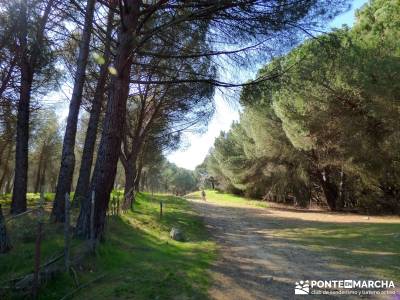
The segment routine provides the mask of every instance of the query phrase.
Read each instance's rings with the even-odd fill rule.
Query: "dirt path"
[[[342,279],[373,279],[373,274],[361,274],[362,270],[346,269],[336,266],[330,258],[322,256],[304,246],[271,233],[272,230],[298,227],[303,228],[316,221],[332,221],[335,216],[341,222],[371,222],[367,217],[352,215],[346,215],[332,216],[322,213],[293,212],[276,209],[267,209],[231,204],[206,202],[191,200],[195,208],[204,218],[206,224],[219,247],[220,258],[213,268],[214,278],[214,283],[210,293],[212,299],[222,300],[287,299],[303,299],[307,298],[318,299],[360,299],[360,296],[294,296],[294,282],[305,279],[325,280]],[[374,220],[378,222],[387,222],[388,219],[383,218]],[[387,295],[381,299],[388,299]]]

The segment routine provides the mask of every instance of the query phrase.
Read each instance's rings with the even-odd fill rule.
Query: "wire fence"
[[[79,286],[74,268],[87,254],[95,252],[97,243],[95,236],[94,218],[95,206],[95,193],[93,192],[90,199],[90,240],[83,240],[74,236],[74,227],[70,224],[76,224],[79,210],[73,208],[69,194],[65,194],[65,221],[62,225],[51,221],[52,202],[46,202],[42,192],[36,204],[31,201],[27,211],[17,215],[10,215],[10,205],[5,205],[5,225],[12,249],[7,254],[8,260],[3,263],[2,273],[7,274],[7,279],[0,275],[0,299],[15,293],[32,296],[35,300],[38,296],[38,290],[41,285],[59,273],[69,272]],[[107,214],[107,224],[109,218],[122,215],[125,211],[121,209],[123,197],[118,194],[111,197]]]

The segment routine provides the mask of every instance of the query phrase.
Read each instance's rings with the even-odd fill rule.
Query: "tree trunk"
[[[6,162],[3,169],[4,169],[3,173],[0,179],[0,190],[3,190],[3,186],[5,182],[5,180],[9,174],[10,173],[9,166],[9,158],[10,160],[12,150],[12,146],[10,145],[9,144],[8,150],[6,156]]]
[[[88,193],[91,172],[96,141],[102,105],[104,98],[105,89],[108,76],[108,69],[111,47],[111,38],[113,18],[113,12],[111,8],[108,13],[105,50],[104,56],[106,63],[101,66],[99,77],[96,88],[94,98],[92,104],[88,126],[84,144],[78,180],[73,203],[76,208],[80,202],[84,200]],[[89,201],[88,197],[87,201]]]
[[[11,193],[11,191],[13,187],[13,183],[15,175],[15,172],[12,172],[10,177],[7,181],[6,185],[5,186],[5,193],[7,194]]]
[[[345,175],[342,168],[340,172],[340,181],[338,189],[337,209],[338,210],[343,210],[345,201],[344,196],[344,189]]]
[[[125,169],[125,184],[124,195],[124,199],[123,206],[122,204],[123,209],[127,209],[131,208],[134,200],[135,186],[136,167],[134,166],[132,169],[131,164],[132,163],[128,163],[127,167],[123,169]]]
[[[26,195],[27,191],[28,158],[29,127],[31,90],[33,78],[33,73],[29,64],[25,58],[22,63],[21,70],[21,77],[20,98],[18,103],[17,122],[16,147],[15,158],[15,172],[14,183],[11,207],[11,214],[18,214],[26,211],[27,205]]]
[[[2,208],[0,203],[0,253],[5,253],[9,251],[11,249],[11,245],[9,237],[7,233],[5,221],[2,211]]]
[[[46,5],[43,14],[38,23],[35,43],[31,44],[31,49],[28,50],[28,17],[27,13],[28,7],[27,1],[20,1],[20,22],[18,30],[19,47],[21,76],[20,93],[20,98],[18,103],[17,122],[17,130],[14,179],[13,194],[11,208],[11,213],[16,214],[26,211],[27,173],[28,175],[28,150],[29,134],[30,102],[32,85],[34,74],[43,44],[45,27],[53,5],[53,0],[49,0]]]
[[[145,188],[147,188],[147,175],[146,171],[142,171],[141,175],[140,186],[140,191],[145,191]]]
[[[136,189],[136,179],[138,171],[137,164],[139,157],[140,148],[142,144],[142,138],[134,139],[135,143],[132,147],[131,151],[127,160],[121,153],[121,161],[124,168],[125,174],[125,184],[124,199],[123,208],[126,209],[131,208],[134,201],[134,197]]]
[[[12,106],[13,104],[10,102],[0,104],[2,105],[4,122],[5,122],[4,127],[4,133],[2,137],[1,145],[0,158],[0,168],[2,168],[4,162],[4,164],[4,168],[8,168],[10,159],[11,151],[12,153],[13,144],[15,129],[13,125],[14,123],[13,117]],[[7,149],[8,149],[8,151],[6,155],[5,159],[3,162],[3,152]]]
[[[82,39],[80,43],[79,54],[77,61],[77,68],[75,76],[74,87],[69,109],[66,129],[63,142],[63,147],[61,160],[61,164],[52,213],[52,220],[55,222],[64,222],[65,216],[65,193],[70,194],[75,164],[75,156],[74,151],[78,119],[82,96],[83,89],[85,78],[85,73],[89,51],[89,46],[92,29],[93,18],[95,5],[95,0],[87,0],[85,16],[85,21],[83,30]]]
[[[29,115],[31,91],[33,76],[27,52],[27,1],[20,1],[20,27],[18,32],[20,47],[20,64],[21,72],[20,95],[17,112],[16,146],[15,157],[15,171],[13,191],[11,207],[11,214],[17,214],[26,211],[27,203],[26,197],[27,187],[28,159],[29,122]]]
[[[114,63],[117,73],[112,80],[112,87],[107,104],[107,108],[103,128],[97,159],[89,191],[95,191],[96,198],[95,203],[95,238],[100,239],[103,233],[105,218],[110,196],[115,178],[120,151],[126,113],[126,107],[129,90],[130,74],[133,61],[134,37],[135,30],[137,26],[140,6],[140,1],[134,0],[127,0],[125,3],[125,8],[121,13],[122,23],[119,29],[117,54]],[[90,207],[86,201],[82,203],[77,225],[77,233],[82,236],[89,237],[90,229]]]
[[[42,173],[43,157],[45,145],[43,145],[41,151],[39,158],[38,167],[36,176],[36,180],[34,189],[34,193],[38,193],[40,190],[40,186]]]
[[[141,157],[138,162],[137,170],[134,185],[134,189],[136,193],[139,192],[140,186],[140,182],[142,173],[143,165],[143,160]]]
[[[331,211],[336,211],[337,209],[338,190],[336,184],[332,182],[330,178],[329,177],[329,171],[325,170],[323,174],[323,172],[319,172],[319,180],[326,199],[328,205]]]

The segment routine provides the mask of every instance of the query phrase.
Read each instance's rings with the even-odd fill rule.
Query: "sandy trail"
[[[315,252],[300,244],[272,234],[270,230],[275,230],[298,227],[303,228],[312,225],[315,221],[338,222],[400,222],[398,218],[372,218],[356,215],[333,215],[315,212],[311,213],[290,211],[279,209],[266,209],[233,204],[206,202],[195,200],[191,200],[195,208],[204,218],[206,225],[219,247],[219,258],[212,270],[214,283],[210,292],[211,299],[220,300],[289,299],[360,299],[360,296],[316,296],[294,295],[294,286],[296,281],[307,279],[323,280],[344,279],[374,279],[373,274],[369,274],[362,270],[349,268],[339,267],[332,259]],[[374,296],[367,299],[390,299],[387,295],[381,298]]]

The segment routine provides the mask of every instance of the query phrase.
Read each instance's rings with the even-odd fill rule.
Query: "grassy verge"
[[[109,217],[106,230],[106,240],[99,246],[95,257],[89,257],[82,266],[76,268],[78,280],[80,284],[88,283],[104,274],[104,277],[74,294],[72,299],[206,299],[209,282],[208,268],[215,256],[215,244],[208,240],[208,236],[201,219],[192,210],[189,203],[181,198],[164,195],[157,195],[153,197],[146,194],[139,194],[134,210],[121,216]],[[59,299],[75,289],[75,284],[71,275],[65,274],[50,281],[40,292],[40,299]],[[0,267],[3,278],[7,278],[18,264],[24,264],[28,258],[18,260],[19,252],[13,250],[10,254],[0,256]],[[173,241],[169,237],[169,232],[172,226],[182,229],[186,237],[186,242]],[[55,246],[50,243],[59,244],[58,239],[46,240],[44,247],[48,251],[55,250]],[[31,244],[25,244],[27,255],[31,260],[33,253]],[[159,218],[159,200],[164,202],[163,219]]]
[[[313,251],[318,255],[329,258],[329,265],[336,266],[342,268],[351,267],[355,269],[363,270],[363,274],[371,274],[373,278],[392,280],[400,284],[400,274],[399,270],[400,254],[400,224],[375,223],[335,223],[308,222],[304,223],[297,223],[292,226],[281,226],[286,228],[270,230],[272,235],[285,239],[289,243],[295,243]]]
[[[212,201],[226,203],[232,203],[241,205],[241,204],[257,206],[258,207],[265,207],[265,208],[269,205],[264,201],[254,199],[246,198],[232,194],[220,192],[215,190],[205,190],[206,194],[206,199]],[[187,198],[196,199],[202,199],[201,195],[201,191],[197,191],[186,195]]]

